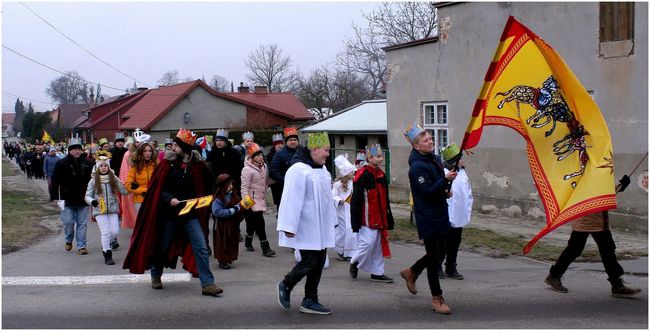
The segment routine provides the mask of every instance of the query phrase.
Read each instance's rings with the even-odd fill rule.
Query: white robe
[[[300,162],[291,166],[286,173],[283,192],[278,214],[277,230],[279,234],[279,246],[305,250],[321,250],[335,246],[335,236],[336,214],[332,200],[331,189],[331,176],[325,167],[315,169],[306,164]],[[284,232],[296,234],[291,238],[287,237]]]
[[[358,235],[358,244],[350,262],[352,264],[358,262],[358,268],[377,276],[384,275],[384,271],[385,263],[382,250],[381,239],[381,234],[379,230],[370,228],[365,226],[361,226]]]
[[[452,198],[447,199],[450,224],[454,228],[466,227],[470,222],[471,218],[473,199],[471,186],[469,179],[465,170],[461,168],[457,173],[457,176],[452,185]],[[445,170],[445,175],[449,172],[446,168]]]
[[[333,184],[332,195],[336,211],[337,219],[335,242],[335,251],[340,254],[346,257],[352,257],[356,246],[351,225],[350,212],[350,204],[345,200],[352,194],[353,180],[348,180],[348,190],[344,190],[341,181],[337,181]],[[343,205],[339,205],[341,201],[344,201]]]

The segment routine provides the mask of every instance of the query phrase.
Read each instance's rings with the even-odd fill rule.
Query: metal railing
[[[354,164],[358,150],[357,149],[331,148],[330,151],[330,155],[326,161],[326,165],[332,176],[334,179],[336,175],[336,168],[334,164],[334,159],[339,155],[343,155],[347,153],[349,157],[348,160]],[[382,168],[386,174],[388,185],[391,181],[390,160],[390,150],[385,149],[383,150],[384,156],[384,163]]]

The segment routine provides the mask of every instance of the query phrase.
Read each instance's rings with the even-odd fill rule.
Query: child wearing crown
[[[87,204],[92,206],[92,214],[95,218],[99,227],[103,253],[106,265],[111,265],[115,264],[112,258],[111,242],[116,239],[119,232],[119,228],[118,215],[120,211],[117,194],[118,190],[122,195],[128,195],[129,193],[124,185],[114,173],[109,164],[111,157],[110,151],[100,150],[95,155],[96,160],[94,173],[88,184],[85,195],[85,200]]]
[[[383,154],[380,144],[366,146],[367,163],[355,175],[351,204],[351,217],[352,231],[358,234],[358,243],[349,268],[351,277],[356,280],[359,268],[371,274],[371,281],[387,283],[392,283],[393,279],[384,275],[384,258],[390,258],[390,249],[388,243],[388,230],[394,229],[394,222],[390,206],[388,194],[388,184],[385,173],[380,168],[384,160]]]
[[[332,194],[336,210],[338,223],[336,226],[335,249],[338,259],[342,261],[349,261],[353,254],[356,245],[354,240],[350,218],[350,204],[353,187],[353,181],[356,168],[347,160],[347,154],[337,156],[334,161],[339,173],[338,178],[333,182]]]

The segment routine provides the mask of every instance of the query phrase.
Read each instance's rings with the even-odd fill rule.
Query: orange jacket
[[[145,164],[141,171],[136,173],[136,167],[132,166],[129,171],[126,182],[124,183],[128,191],[133,194],[133,198],[135,203],[142,203],[144,199],[144,194],[146,193],[154,168],[155,167],[150,162]],[[135,182],[139,186],[135,189],[131,189],[131,184]]]

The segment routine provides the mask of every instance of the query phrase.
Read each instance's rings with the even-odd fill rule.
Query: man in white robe
[[[329,139],[327,133],[314,133],[309,135],[307,148],[302,147],[298,149],[293,160],[293,164],[286,173],[283,192],[279,209],[277,229],[279,233],[279,246],[292,248],[300,252],[301,259],[278,285],[278,301],[284,309],[290,309],[290,292],[301,279],[306,276],[305,289],[305,296],[298,311],[305,313],[326,315],[331,314],[331,310],[318,302],[318,287],[327,254],[327,248],[334,247],[336,217],[331,192],[331,176],[324,165],[329,154]]]

